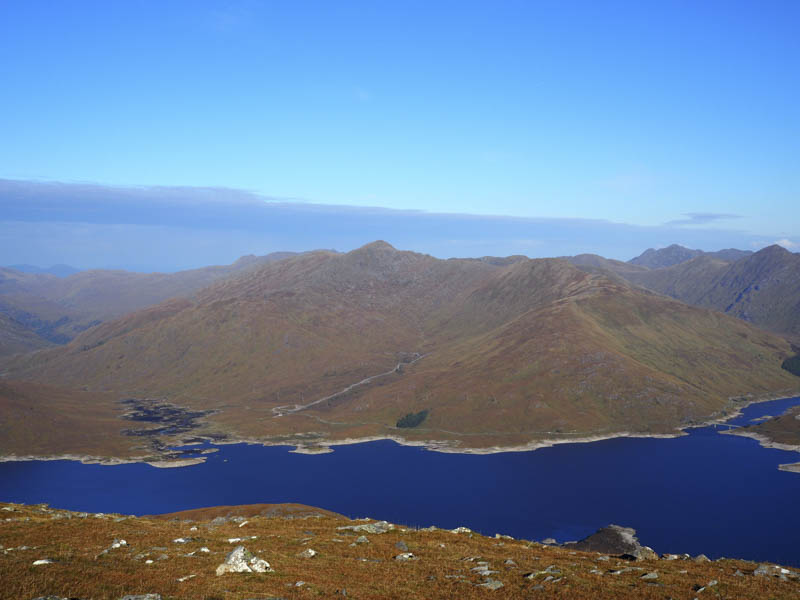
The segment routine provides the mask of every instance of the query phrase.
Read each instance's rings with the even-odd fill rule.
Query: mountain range
[[[0,355],[26,351],[33,344],[41,347],[54,344],[65,344],[82,331],[99,323],[176,296],[188,296],[218,280],[294,254],[282,252],[259,257],[246,255],[231,265],[206,267],[169,274],[159,273],[139,273],[117,270],[85,270],[65,276],[0,267],[0,313],[16,327],[27,330],[37,341],[14,344],[10,339],[0,347]]]
[[[708,308],[734,316],[768,330],[788,337],[796,342],[800,341],[800,256],[777,245],[768,246],[754,253],[732,250],[707,253],[674,245],[657,251],[651,249],[627,263],[605,259],[595,255],[582,255],[568,260],[586,271],[612,273],[629,282],[699,307]]]
[[[198,289],[184,282],[210,279],[210,274],[176,275],[189,293],[110,319],[84,330],[67,344],[2,360],[4,376],[19,386],[47,384],[68,394],[89,394],[115,402],[121,398],[158,398],[193,409],[209,411],[208,425],[231,438],[314,446],[353,438],[392,437],[459,451],[629,434],[674,434],[676,428],[712,417],[729,408],[731,398],[775,395],[800,388],[800,380],[779,366],[793,351],[785,339],[718,311],[692,306],[630,282],[624,277],[658,271],[624,263],[615,271],[604,266],[577,266],[566,259],[443,259],[395,249],[383,241],[343,254],[323,250],[258,262]],[[776,253],[769,248],[732,264]],[[29,418],[23,427],[37,429]],[[27,418],[15,412],[11,420]]]

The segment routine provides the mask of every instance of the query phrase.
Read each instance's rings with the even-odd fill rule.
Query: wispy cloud
[[[675,243],[705,250],[740,247],[786,235],[782,233],[758,236],[702,224],[735,216],[692,213],[686,217],[696,227],[641,226],[596,219],[560,218],[535,218],[439,213],[371,207],[326,205],[272,198],[245,191],[217,188],[163,187],[127,187],[71,183],[0,180],[0,254],[6,264],[22,263],[48,265],[63,262],[81,267],[99,267],[110,264],[152,269],[185,268],[228,262],[243,254],[330,248],[346,251],[378,239],[385,239],[398,248],[426,252],[440,258],[522,254],[532,257],[559,256],[592,253],[624,260],[639,255],[645,248]],[[796,249],[797,244],[788,237],[777,242]]]
[[[718,221],[742,218],[742,215],[723,213],[693,212],[691,213],[685,213],[683,216],[687,218],[669,221],[663,225],[670,226],[682,226],[703,225],[707,225]]]

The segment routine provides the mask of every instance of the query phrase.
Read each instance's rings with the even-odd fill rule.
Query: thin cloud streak
[[[670,226],[681,226],[704,225],[710,224],[718,221],[743,218],[742,215],[723,213],[694,212],[685,214],[683,215],[688,218],[683,219],[673,220],[666,223],[663,225]]]
[[[701,225],[733,216],[699,213],[689,215],[697,227],[641,226],[596,219],[562,218],[533,218],[434,213],[373,207],[335,206],[265,197],[247,191],[209,188],[124,187],[0,180],[0,253],[5,264],[45,265],[63,263],[82,268],[96,268],[113,265],[140,270],[171,270],[228,263],[245,254],[264,254],[276,251],[301,251],[323,248],[347,251],[381,238],[397,247],[430,254],[441,258],[525,255],[536,258],[592,253],[627,261],[649,247],[677,244],[708,250],[749,246],[768,237],[718,228],[705,228]]]

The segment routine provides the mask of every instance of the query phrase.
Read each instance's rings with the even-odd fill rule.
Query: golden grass
[[[757,564],[735,560],[701,563],[685,560],[630,563],[612,557],[610,561],[600,561],[597,554],[548,547],[519,540],[489,538],[475,534],[454,534],[445,530],[423,531],[401,528],[382,534],[366,534],[370,543],[351,545],[360,533],[340,531],[337,527],[364,523],[303,507],[322,516],[297,517],[297,506],[286,516],[260,517],[263,507],[218,509],[226,513],[249,513],[244,527],[233,521],[214,527],[207,521],[187,521],[203,513],[176,514],[169,518],[129,518],[119,521],[116,516],[78,518],[77,514],[51,510],[41,506],[0,505],[14,507],[14,511],[2,511],[0,523],[0,570],[0,599],[27,600],[47,594],[69,597],[116,600],[126,594],[159,593],[166,599],[215,599],[336,597],[344,589],[350,598],[568,598],[577,600],[601,598],[694,598],[694,588],[716,579],[718,583],[704,592],[704,598],[799,598],[798,582],[751,575]],[[215,575],[215,570],[235,544],[228,543],[227,538],[257,536],[241,543],[273,566],[275,573]],[[495,592],[476,586],[485,580],[471,570],[479,560],[487,561],[505,587]],[[528,581],[522,575],[552,566],[562,572],[558,581],[545,581],[546,573]],[[403,541],[418,560],[402,563],[393,559],[400,552],[394,544]],[[641,579],[642,574],[655,570],[659,576],[654,586]],[[125,539],[128,545],[102,553],[116,539]],[[297,555],[308,547],[320,553],[310,560]],[[609,570],[631,566],[639,569],[617,575],[608,574]],[[43,558],[55,560],[53,564],[33,566],[32,561]],[[172,542],[181,536],[193,539],[184,545]],[[274,506],[269,514],[282,514]],[[217,514],[211,508],[203,517]],[[211,553],[197,552],[206,546]],[[57,514],[72,517],[52,519]],[[517,565],[504,564],[511,558]]]

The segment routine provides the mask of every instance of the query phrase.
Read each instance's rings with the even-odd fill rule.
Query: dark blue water
[[[95,512],[153,514],[214,505],[297,502],[326,508],[352,517],[369,516],[414,526],[434,525],[450,528],[463,525],[489,535],[499,532],[526,539],[578,539],[611,522],[636,528],[641,541],[659,551],[768,560],[800,567],[800,474],[778,471],[777,464],[800,461],[799,454],[762,448],[752,439],[718,434],[713,426],[690,430],[688,436],[675,439],[622,438],[585,444],[567,444],[530,452],[515,452],[487,455],[443,454],[383,441],[336,447],[335,453],[313,456],[289,453],[287,448],[238,444],[223,446],[203,464],[184,468],[161,469],[139,464],[113,466],[85,465],[70,461],[43,461],[0,463],[0,500],[31,503],[47,502],[55,507]],[[776,415],[800,401],[798,397],[749,406],[732,424],[744,424],[761,415]]]

